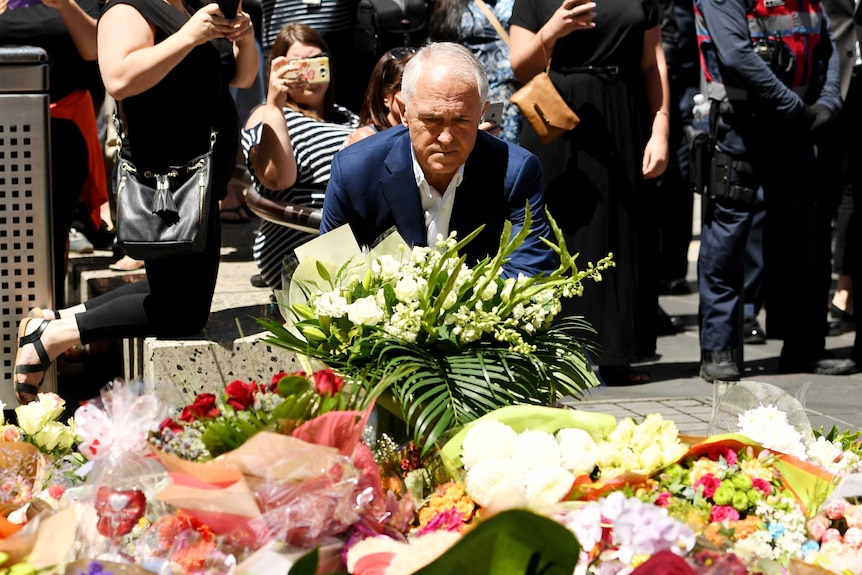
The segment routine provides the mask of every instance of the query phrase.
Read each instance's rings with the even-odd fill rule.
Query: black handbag
[[[204,250],[206,244],[211,200],[212,176],[212,155],[217,133],[212,131],[209,151],[182,166],[171,167],[159,174],[139,170],[131,160],[123,155],[122,134],[119,120],[115,117],[120,144],[117,159],[115,192],[117,219],[117,243],[126,254],[135,259],[146,260],[195,254]]]

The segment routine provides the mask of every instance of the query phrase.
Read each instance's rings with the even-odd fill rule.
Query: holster
[[[716,199],[720,198],[736,202],[743,206],[750,206],[755,203],[757,196],[757,189],[742,184],[746,180],[753,179],[753,170],[748,162],[733,159],[729,154],[714,149],[712,153],[711,166],[711,175],[708,190],[709,196]],[[735,172],[736,178],[731,177]]]
[[[689,148],[690,154],[689,182],[691,189],[694,193],[702,194],[706,193],[710,182],[711,167],[712,155],[715,147],[710,136],[707,132],[693,130],[688,136],[690,140]]]

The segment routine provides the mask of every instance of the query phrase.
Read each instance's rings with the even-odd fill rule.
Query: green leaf
[[[467,573],[474,575],[571,575],[578,561],[580,546],[574,535],[559,523],[545,517],[523,510],[508,510],[500,513],[482,522],[436,560],[414,575],[449,575],[457,573]]]
[[[298,559],[293,565],[288,572],[288,575],[316,575],[319,561],[319,548],[316,547]]]

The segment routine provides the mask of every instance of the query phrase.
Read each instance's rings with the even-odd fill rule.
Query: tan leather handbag
[[[557,91],[548,73],[550,66],[550,60],[545,56],[547,63],[546,70],[536,75],[510,97],[510,101],[518,106],[525,118],[534,129],[543,145],[547,145],[561,135],[575,128],[580,121],[578,116],[567,104]],[[540,37],[541,44],[544,52],[544,43]]]

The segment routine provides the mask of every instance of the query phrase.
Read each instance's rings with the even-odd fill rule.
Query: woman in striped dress
[[[321,35],[305,24],[291,23],[282,28],[271,50],[267,102],[253,110],[243,130],[242,146],[256,190],[263,196],[311,207],[322,207],[324,193],[329,177],[332,158],[358,124],[358,117],[348,110],[334,103],[333,81],[311,84],[297,74],[296,60],[324,55],[329,50]],[[281,289],[284,256],[292,255],[294,248],[312,238],[310,234],[263,220],[254,245],[254,259],[267,285],[273,289]]]

